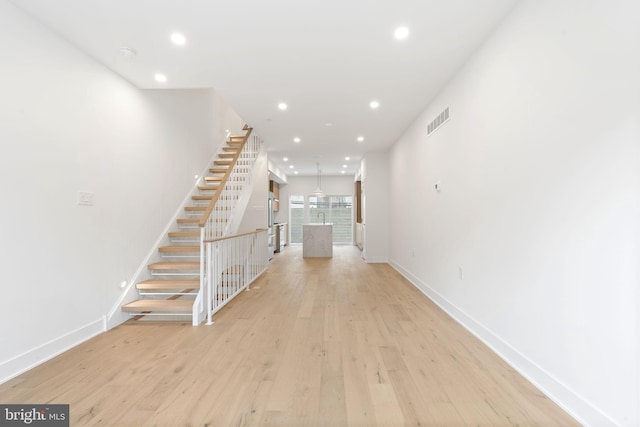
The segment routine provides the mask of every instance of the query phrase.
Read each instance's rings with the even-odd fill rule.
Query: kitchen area
[[[315,176],[286,176],[276,169],[270,169],[268,188],[273,211],[270,220],[272,258],[283,251],[292,249],[303,258],[332,258],[336,245],[354,245],[354,226],[355,218],[354,197],[355,191],[354,176],[327,176],[321,181]],[[322,194],[317,194],[321,184]]]
[[[269,180],[269,241],[269,248],[270,260],[276,254],[282,252],[288,244],[288,222],[278,222],[277,218],[280,211],[280,183],[274,180]]]

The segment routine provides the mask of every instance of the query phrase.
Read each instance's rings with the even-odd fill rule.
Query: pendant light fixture
[[[322,191],[321,186],[321,171],[319,167],[319,163],[315,163],[317,164],[317,188],[312,194],[317,197],[320,198],[326,197],[324,191]]]

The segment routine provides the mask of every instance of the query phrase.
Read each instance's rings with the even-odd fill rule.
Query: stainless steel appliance
[[[274,252],[277,253],[281,252],[284,248],[285,237],[284,234],[284,224],[282,224],[274,223],[275,237],[275,241]]]
[[[268,251],[269,259],[272,259],[274,254],[275,248],[275,242],[274,219],[274,196],[273,192],[269,192],[268,205]]]

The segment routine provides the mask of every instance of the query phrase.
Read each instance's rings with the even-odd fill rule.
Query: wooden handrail
[[[208,243],[226,240],[245,236],[253,234],[257,234],[263,231],[267,231],[269,229],[264,228],[260,228],[253,231],[239,234],[213,239],[208,240],[204,240],[204,243]]]
[[[239,150],[233,158],[231,163],[228,169],[225,173],[209,204],[204,212],[199,224],[200,227],[204,227],[211,213],[221,194],[223,189],[226,184],[231,173],[236,164],[238,159],[252,132],[253,128],[249,127],[246,123],[242,129],[247,131]]]

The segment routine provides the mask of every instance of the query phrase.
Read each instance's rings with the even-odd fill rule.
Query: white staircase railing
[[[202,232],[202,240],[209,240],[226,236],[233,232],[230,228],[233,220],[233,216],[236,212],[235,208],[240,198],[242,192],[251,182],[252,169],[258,156],[260,150],[261,140],[256,136],[247,135],[247,139],[244,144],[235,164],[228,174],[227,179],[222,182],[213,197],[212,206],[208,215],[202,219],[200,224]]]
[[[207,320],[208,325],[213,323],[212,316],[244,289],[249,290],[249,285],[266,270],[268,262],[267,230],[263,229],[252,232],[205,241],[206,249],[204,299],[206,304]]]

